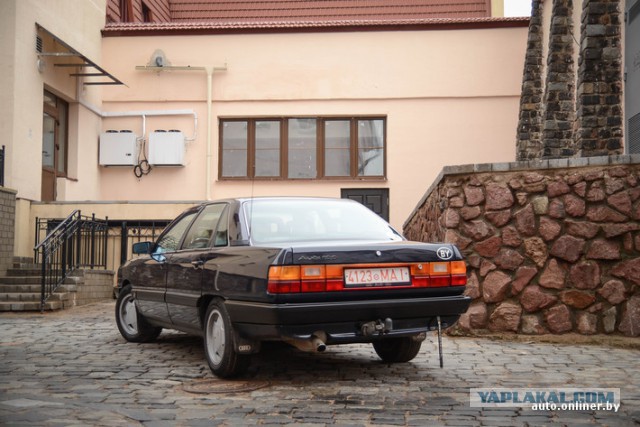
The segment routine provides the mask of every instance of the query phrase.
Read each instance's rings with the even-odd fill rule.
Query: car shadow
[[[428,380],[429,375],[424,372],[424,359],[420,360],[420,355],[413,362],[394,364],[383,363],[378,357],[370,344],[350,344],[334,346],[328,346],[326,351],[309,353],[282,342],[264,342],[259,353],[252,355],[249,369],[238,380],[268,381],[273,384],[326,383],[338,381],[349,381],[373,379],[377,382],[419,373],[424,380]],[[180,361],[186,363],[196,363],[205,367],[202,373],[212,380],[216,377],[209,371],[206,362],[201,338],[167,330],[153,344],[163,351],[169,351],[173,354],[179,354]],[[432,352],[431,343],[425,342],[422,352]],[[434,362],[433,367],[437,367]]]

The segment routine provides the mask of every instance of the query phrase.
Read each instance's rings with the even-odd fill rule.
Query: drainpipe
[[[191,142],[195,140],[197,136],[197,123],[198,119],[196,111],[186,109],[164,110],[145,110],[137,111],[115,112],[105,112],[83,100],[82,98],[78,97],[78,103],[95,114],[102,118],[115,117],[142,117],[142,137],[144,137],[146,133],[146,116],[167,116],[190,115],[194,117],[194,131],[192,137],[188,138],[185,137],[185,140]]]
[[[211,200],[211,173],[212,163],[211,165],[212,157],[212,83],[214,67],[206,67],[207,79],[207,119],[206,164],[206,189],[205,200]]]

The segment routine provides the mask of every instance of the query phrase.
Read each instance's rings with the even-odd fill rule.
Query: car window
[[[376,214],[359,203],[343,200],[294,199],[290,200],[258,200],[245,202],[244,208],[252,241],[256,243],[308,241],[309,240],[402,240],[401,236],[385,221]]]
[[[182,217],[163,233],[156,244],[155,253],[162,253],[177,250],[180,243],[181,239],[197,212],[192,212]]]
[[[187,233],[183,243],[182,249],[196,249],[209,247],[214,231],[217,229],[218,223],[227,204],[213,204],[205,207],[195,220]],[[216,232],[216,244],[220,240]]]
[[[221,217],[218,223],[217,229],[215,233],[214,246],[218,247],[223,246],[228,246],[228,218],[229,208],[227,207],[223,212]]]

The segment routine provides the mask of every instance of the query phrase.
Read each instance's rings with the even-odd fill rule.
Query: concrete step
[[[0,312],[9,312],[32,311],[40,311],[40,301],[35,302],[0,302]],[[49,301],[45,303],[44,311],[48,311],[59,310],[65,308],[64,301]]]
[[[41,297],[41,292],[33,292],[29,293],[25,292],[19,293],[0,293],[0,301],[5,302],[9,302],[22,301],[26,302],[33,301],[40,301]],[[65,301],[69,300],[73,298],[73,292],[54,292],[48,299],[48,301]]]
[[[0,293],[0,301],[5,302],[17,302],[21,301],[26,302],[36,301],[40,301],[41,297],[41,293]]]
[[[15,276],[19,277],[26,276],[41,276],[42,272],[43,271],[39,268],[36,267],[32,268],[11,268],[7,270],[6,276]]]
[[[34,269],[38,267],[33,258],[23,257],[14,257],[12,261],[12,264],[13,268],[17,269],[24,268],[30,268]]]
[[[0,294],[7,293],[37,293],[41,292],[41,284],[0,284]]]
[[[0,288],[7,285],[30,284],[41,284],[41,277],[37,277],[35,276],[31,277],[23,276],[24,277],[16,276],[6,276],[4,277],[0,277]]]

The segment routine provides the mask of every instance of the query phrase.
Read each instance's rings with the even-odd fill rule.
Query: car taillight
[[[269,270],[267,291],[271,294],[323,292],[350,290],[369,290],[415,288],[427,288],[457,286],[465,286],[467,281],[466,274],[466,266],[464,261],[454,261],[450,262],[434,262],[402,264],[376,264],[320,265],[272,266]],[[369,270],[378,272],[386,269],[392,269],[396,271],[402,269],[409,272],[409,279],[404,283],[387,283],[383,282],[365,285],[345,285],[345,270],[357,270],[361,272]]]

